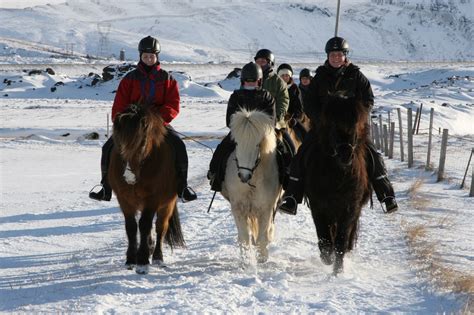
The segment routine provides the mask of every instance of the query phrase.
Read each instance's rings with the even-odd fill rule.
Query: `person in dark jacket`
[[[158,56],[161,48],[158,39],[149,36],[142,39],[139,43],[138,47],[140,58],[137,68],[128,73],[120,82],[114,101],[112,109],[112,120],[114,120],[118,113],[123,112],[129,105],[144,102],[150,103],[157,107],[162,117],[167,128],[166,140],[171,144],[175,151],[176,157],[176,166],[178,179],[177,190],[177,194],[184,202],[195,200],[197,197],[194,191],[187,185],[188,163],[188,158],[184,142],[169,124],[178,114],[180,110],[180,100],[178,86],[177,82],[165,71],[161,68]],[[101,167],[102,175],[101,185],[102,187],[100,191],[94,193],[93,188],[89,194],[90,198],[101,201],[110,201],[112,192],[111,188],[108,182],[108,171],[110,159],[110,155],[113,145],[113,137],[109,137],[102,149]]]
[[[321,110],[328,104],[330,95],[339,92],[363,102],[368,109],[373,108],[374,98],[370,83],[357,66],[351,63],[347,57],[349,46],[346,40],[340,37],[334,37],[327,42],[325,50],[328,58],[323,66],[318,67],[315,75],[311,82],[308,94],[304,101],[306,114],[310,119],[312,126],[317,125]],[[385,203],[387,213],[393,212],[398,209],[393,188],[388,178],[382,156],[376,150],[368,137],[367,139],[368,155],[367,163],[369,178],[379,201]],[[301,203],[303,196],[302,163],[305,152],[316,136],[310,132],[301,146],[291,164],[290,176],[288,186],[283,198],[283,202],[279,207],[280,211],[290,214],[296,214],[297,204]]]
[[[299,78],[300,82],[298,86],[300,90],[303,102],[303,109],[304,107],[304,100],[306,95],[309,90],[310,83],[313,77],[312,78],[311,71],[307,68],[305,68],[301,70],[299,74]]]
[[[240,89],[234,91],[230,97],[228,103],[226,115],[226,125],[230,128],[231,116],[242,108],[249,110],[258,110],[266,113],[273,118],[276,126],[276,106],[275,100],[269,92],[262,88],[262,83],[263,75],[261,67],[257,63],[250,62],[243,67],[241,73],[241,85]],[[221,191],[223,182],[225,175],[226,163],[228,158],[235,148],[235,143],[231,138],[230,132],[216,148],[210,163],[208,174],[212,190]]]
[[[298,138],[302,141],[306,135],[306,131],[301,122],[304,115],[303,110],[303,106],[302,102],[301,93],[296,83],[294,83],[293,76],[293,71],[292,66],[286,63],[282,63],[277,69],[277,73],[287,85],[288,92],[289,96],[289,105],[287,113],[286,118],[288,124],[295,132]]]

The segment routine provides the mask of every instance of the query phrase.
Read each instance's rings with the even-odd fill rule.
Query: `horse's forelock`
[[[245,109],[236,112],[232,117],[230,126],[231,128],[231,135],[235,142],[242,144],[248,144],[255,143],[255,145],[259,144],[265,137],[274,131],[273,122],[272,118],[266,113],[259,111],[249,111]]]

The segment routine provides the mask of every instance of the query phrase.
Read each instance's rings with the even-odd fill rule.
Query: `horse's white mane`
[[[276,144],[276,137],[266,137],[269,135],[274,134],[274,126],[272,117],[262,111],[254,110],[250,111],[246,109],[242,108],[232,115],[230,126],[231,131],[231,135],[235,142],[246,147],[250,147],[258,145],[262,140],[266,139],[259,148],[265,153],[267,153],[275,148]]]

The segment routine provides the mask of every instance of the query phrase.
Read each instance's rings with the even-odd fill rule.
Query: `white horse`
[[[236,149],[230,156],[228,160],[222,190],[222,195],[229,200],[238,231],[238,239],[241,255],[244,260],[251,244],[257,247],[257,262],[265,262],[268,258],[268,244],[273,240],[274,232],[273,214],[281,192],[276,153],[276,136],[272,118],[267,114],[260,111],[250,111],[243,109],[232,115],[230,127],[232,139],[236,142]]]

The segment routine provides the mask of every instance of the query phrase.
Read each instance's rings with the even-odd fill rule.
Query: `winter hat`
[[[307,68],[305,68],[301,70],[299,76],[300,80],[305,77],[310,79],[312,78],[310,70]]]
[[[278,67],[277,72],[278,76],[280,76],[284,74],[288,74],[291,78],[293,74],[293,70],[291,66],[291,65],[285,63],[283,64],[282,64]]]

